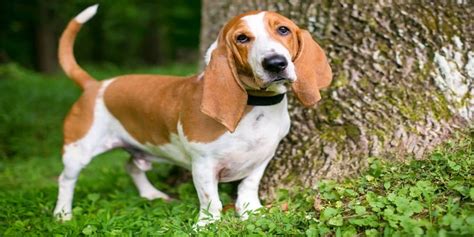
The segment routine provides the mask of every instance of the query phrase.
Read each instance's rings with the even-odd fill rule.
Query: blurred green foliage
[[[177,61],[193,62],[197,59],[200,27],[200,8],[201,2],[197,0],[176,0],[172,1],[158,0],[151,1],[141,0],[104,0],[100,1],[82,0],[70,1],[48,0],[22,0],[18,1],[0,1],[0,63],[15,62],[32,69],[39,69],[40,60],[49,60],[47,55],[55,61],[57,42],[68,21],[88,6],[99,3],[99,9],[97,15],[85,25],[79,34],[75,50],[76,57],[80,63],[98,63],[105,64],[110,63],[125,66],[151,65],[169,63]]]

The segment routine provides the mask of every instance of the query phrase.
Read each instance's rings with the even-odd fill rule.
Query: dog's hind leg
[[[104,141],[104,139],[95,139],[92,137],[86,136],[85,138],[73,143],[64,146],[63,160],[64,168],[59,178],[59,187],[58,198],[55,210],[54,211],[54,215],[64,221],[72,218],[72,204],[75,185],[81,170],[86,167],[95,156],[108,150],[112,149],[116,145]]]
[[[73,144],[69,146],[65,146],[64,151],[63,160],[64,168],[58,180],[59,186],[58,199],[54,211],[54,215],[61,220],[64,221],[70,220],[72,217],[72,204],[74,192],[75,185],[79,175],[80,171],[90,162],[92,158],[92,154],[83,149],[80,144]]]
[[[111,131],[111,117],[106,109],[102,99],[102,95],[106,84],[99,90],[99,84],[93,87],[87,89],[78,101],[74,105],[67,117],[64,126],[64,136],[65,144],[63,148],[63,160],[64,168],[59,178],[59,187],[58,198],[54,212],[55,216],[64,221],[72,218],[72,204],[75,185],[81,170],[97,155],[116,147],[120,147],[124,144]],[[84,124],[90,124],[90,126],[84,126]]]
[[[126,169],[132,179],[133,182],[137,188],[141,197],[151,200],[161,198],[165,200],[170,200],[170,197],[166,194],[160,191],[153,186],[148,179],[145,172],[151,169],[151,162],[145,159],[146,155],[140,152],[129,151],[132,157],[126,166]]]

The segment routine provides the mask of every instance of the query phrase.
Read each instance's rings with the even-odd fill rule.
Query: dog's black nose
[[[285,57],[280,55],[273,55],[263,59],[262,65],[264,69],[271,72],[278,73],[282,71],[287,67],[288,63]]]

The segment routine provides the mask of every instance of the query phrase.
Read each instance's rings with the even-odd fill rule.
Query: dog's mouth
[[[240,73],[239,75],[242,83],[246,90],[255,91],[259,91],[263,93],[272,93],[276,91],[282,91],[288,89],[291,84],[294,80],[288,76],[284,73],[271,75],[266,75],[262,77],[252,73]]]
[[[287,80],[289,81],[289,79],[284,77],[279,77],[281,78],[278,78],[272,81],[271,83],[285,82],[283,81]]]
[[[275,77],[277,78],[270,80],[272,81],[267,82],[260,86],[260,89],[263,90],[267,90],[270,88],[277,86],[286,86],[286,87],[290,85],[290,84],[294,81],[289,78],[285,77]]]

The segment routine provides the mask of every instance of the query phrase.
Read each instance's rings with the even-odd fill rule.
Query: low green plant
[[[157,165],[147,174],[152,182],[160,189],[178,198],[170,203],[160,200],[148,201],[139,197],[124,168],[129,156],[119,149],[97,157],[81,174],[76,188],[72,221],[61,223],[55,220],[52,215],[57,193],[57,177],[62,167],[60,158],[61,134],[61,120],[79,93],[72,83],[60,76],[55,79],[49,79],[10,64],[10,68],[0,67],[0,155],[4,158],[0,158],[0,236],[74,236],[81,235],[104,236],[146,236],[150,235],[181,236],[265,236],[269,235],[300,236],[474,236],[474,189],[473,184],[474,140],[472,134],[459,134],[455,141],[448,141],[423,160],[413,160],[407,157],[406,162],[390,162],[380,158],[368,158],[369,169],[358,178],[337,182],[325,179],[312,188],[296,188],[292,190],[281,190],[272,205],[244,221],[238,219],[233,208],[225,211],[221,220],[196,232],[193,228],[198,212],[198,201],[192,182],[189,178],[180,181],[170,180],[184,173],[169,165]],[[221,184],[220,195],[225,207],[235,200],[235,184]],[[104,71],[92,68],[93,74],[100,78],[111,77],[120,73],[120,69],[108,68]],[[176,66],[174,71],[154,69],[147,71],[175,74],[194,71],[193,67]]]

